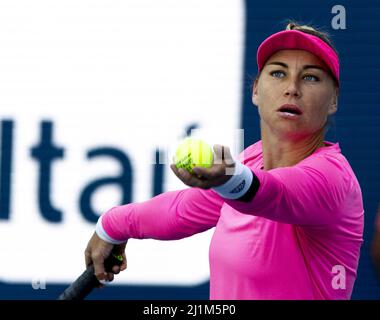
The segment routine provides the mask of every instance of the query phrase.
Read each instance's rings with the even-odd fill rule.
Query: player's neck
[[[261,129],[261,133],[263,156],[264,170],[269,170],[280,167],[293,166],[307,157],[320,147],[323,147],[324,132],[322,131],[315,135],[298,140],[288,139],[269,133],[265,130]]]

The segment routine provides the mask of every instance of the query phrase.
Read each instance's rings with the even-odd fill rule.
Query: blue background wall
[[[241,127],[245,129],[245,147],[259,140],[259,123],[256,109],[251,102],[251,86],[256,73],[256,51],[258,46],[265,37],[284,28],[286,19],[293,19],[317,26],[323,26],[332,36],[341,57],[341,79],[342,85],[339,103],[339,110],[335,118],[335,122],[328,135],[328,140],[339,142],[343,153],[349,160],[358,178],[362,188],[365,210],[365,233],[358,273],[352,299],[380,299],[380,279],[376,278],[374,267],[369,254],[372,237],[375,214],[379,201],[379,188],[380,174],[378,168],[380,152],[380,134],[378,128],[380,121],[380,109],[378,105],[380,84],[379,70],[380,40],[380,2],[368,0],[356,1],[332,1],[322,0],[311,2],[298,0],[278,1],[256,1],[246,0],[246,43],[244,63],[244,79],[241,121]],[[161,287],[111,286],[103,290],[97,290],[88,297],[92,299],[208,299],[209,289],[209,282],[199,286],[191,288]],[[48,285],[47,290],[33,290],[30,285],[6,285],[0,283],[0,299],[55,299],[67,284]],[[332,15],[331,8],[338,4],[345,6],[347,15],[347,30],[333,30],[331,26]]]

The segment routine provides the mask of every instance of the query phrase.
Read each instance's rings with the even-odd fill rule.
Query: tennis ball
[[[174,162],[177,168],[182,168],[188,171],[193,174],[193,167],[197,166],[207,168],[212,166],[213,162],[213,153],[212,149],[208,144],[203,141],[199,139],[191,138],[186,138],[179,144],[176,150],[174,158]]]

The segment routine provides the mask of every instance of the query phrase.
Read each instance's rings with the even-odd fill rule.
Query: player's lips
[[[302,111],[297,105],[293,104],[284,104],[276,111],[283,117],[289,119],[293,119],[298,117],[302,115]]]

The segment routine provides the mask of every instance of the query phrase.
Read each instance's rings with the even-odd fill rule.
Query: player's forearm
[[[138,203],[133,203],[113,208],[104,214],[97,225],[97,233],[104,240],[113,243],[125,242],[129,238],[143,239],[174,240],[183,238],[206,230],[215,225],[218,218],[222,201],[217,198],[212,196],[210,192],[194,189],[185,189],[185,190],[166,192],[144,202]]]
[[[336,218],[336,208],[342,201],[342,197],[344,196],[343,183],[335,183],[329,179],[329,175],[323,172],[312,168],[305,169],[304,168],[280,168],[272,170],[269,172],[261,170],[255,169],[251,171],[253,176],[251,183],[245,194],[236,199],[225,199],[226,203],[235,209],[240,212],[264,217],[276,221],[293,224],[324,224],[329,223]],[[336,185],[342,185],[342,189],[338,190],[334,189]],[[245,170],[251,170],[246,166]],[[249,176],[246,172],[245,176]]]
[[[252,172],[252,177],[251,182],[245,193],[241,195],[238,199],[225,199],[226,203],[241,213],[251,214],[264,217],[269,219],[276,220],[287,219],[288,217],[277,216],[279,212],[288,212],[290,206],[292,206],[288,198],[284,196],[285,186],[279,181],[266,172],[261,171],[248,169]]]

